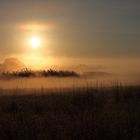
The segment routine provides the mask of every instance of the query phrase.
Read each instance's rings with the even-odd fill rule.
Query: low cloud
[[[5,61],[1,64],[0,65],[0,72],[13,71],[21,70],[21,69],[25,68],[25,66],[21,61],[16,58],[9,58],[5,59]]]

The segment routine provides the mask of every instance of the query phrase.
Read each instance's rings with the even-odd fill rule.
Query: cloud
[[[1,64],[0,65],[0,72],[11,71],[21,70],[21,69],[25,68],[25,65],[20,61],[16,58],[7,58],[9,59],[5,59],[5,61]]]

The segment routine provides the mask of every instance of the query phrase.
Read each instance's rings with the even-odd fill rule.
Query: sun
[[[34,50],[35,49],[39,48],[40,44],[40,40],[37,36],[33,36],[30,41],[31,46]]]

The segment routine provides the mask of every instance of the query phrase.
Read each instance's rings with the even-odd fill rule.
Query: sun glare
[[[31,43],[31,47],[34,49],[38,48],[40,45],[40,39],[37,37],[35,36],[31,38],[31,42],[29,43]]]

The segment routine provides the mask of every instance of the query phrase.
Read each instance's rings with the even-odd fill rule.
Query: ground
[[[117,87],[105,88],[86,88],[58,90],[54,92],[48,91],[44,89],[28,91],[24,89],[16,90],[1,90],[0,103],[0,139],[3,140],[79,140],[133,140],[139,140],[140,138],[140,86],[127,87],[115,86]]]

